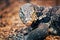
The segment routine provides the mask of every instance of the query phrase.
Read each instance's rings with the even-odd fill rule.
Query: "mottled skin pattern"
[[[60,35],[60,29],[59,28],[60,28],[60,25],[59,25],[60,21],[59,20],[60,19],[60,14],[59,14],[60,12],[58,13],[57,11],[60,10],[60,7],[41,7],[41,6],[38,6],[31,4],[28,3],[28,4],[25,4],[25,7],[24,6],[20,8],[20,12],[19,15],[23,23],[26,24],[28,21],[31,21],[31,20],[33,17],[31,18],[31,14],[33,16],[32,14],[36,14],[34,15],[35,17],[34,17],[34,20],[32,21],[32,24],[28,27],[27,28],[23,28],[16,35],[14,33],[13,36],[10,35],[11,37],[8,38],[12,38],[12,40],[44,40],[45,37],[46,37],[47,35],[51,35],[52,34],[52,35],[58,35],[58,36]],[[29,8],[28,7],[31,7],[32,9],[27,10],[27,9],[25,10],[25,7]],[[29,12],[29,10],[33,10],[33,11]],[[54,23],[54,21],[56,22]],[[57,26],[55,27],[55,25]],[[18,36],[19,34],[20,36]],[[25,13],[24,10],[25,10]],[[30,13],[28,14],[28,13]],[[55,16],[57,16],[55,17]],[[28,4],[29,4],[29,5]],[[27,7],[28,6],[28,7]],[[35,15],[36,15],[36,16]],[[51,29],[52,28],[52,29]]]

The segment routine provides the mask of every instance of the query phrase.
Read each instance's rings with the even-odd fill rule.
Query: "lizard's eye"
[[[44,14],[41,12],[36,12],[37,17],[41,16],[42,15]]]

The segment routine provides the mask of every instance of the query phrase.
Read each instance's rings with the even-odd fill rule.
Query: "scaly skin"
[[[59,31],[60,31],[60,29],[57,29],[58,27],[57,25],[55,28],[54,27],[55,25],[52,24],[54,20],[57,20],[58,22],[57,23],[59,22],[59,20],[57,20],[57,19],[60,19],[59,16],[58,16],[59,14],[56,14],[57,12],[60,9],[60,7],[41,7],[41,6],[37,6],[35,5],[35,8],[33,4],[30,4],[28,3],[22,6],[22,7],[20,8],[20,12],[19,15],[23,23],[26,25],[26,24],[29,24],[27,23],[28,21],[33,22],[30,24],[31,25],[26,27],[26,28],[23,28],[17,34],[13,34],[12,38],[13,40],[44,40],[44,39],[47,35],[53,34],[53,35],[59,35],[60,32]],[[54,30],[51,31],[51,26]],[[31,21],[32,18],[34,18],[34,20],[33,21]],[[56,31],[58,31],[57,34],[55,34]],[[20,36],[17,36],[17,35],[20,35]],[[56,15],[56,17],[54,17]],[[54,30],[56,30],[55,32]],[[57,19],[56,19],[57,16]],[[30,8],[28,9],[28,8]],[[33,15],[31,16],[31,15]],[[55,29],[55,28],[57,28]],[[27,8],[27,9],[26,8]],[[31,9],[30,9],[31,8]],[[26,9],[26,10],[25,10]],[[25,10],[25,11],[24,10]],[[32,11],[31,11],[32,10]],[[30,11],[31,11],[31,12]],[[32,17],[33,16],[33,17]],[[31,17],[32,17],[32,18]],[[51,25],[52,25],[52,26]],[[60,27],[59,28],[60,28]],[[56,29],[57,29],[57,30]]]

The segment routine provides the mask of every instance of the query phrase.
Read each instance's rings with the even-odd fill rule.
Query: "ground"
[[[7,38],[9,34],[14,34],[15,29],[16,30],[20,30],[22,27],[26,26],[21,22],[19,15],[19,12],[20,6],[26,3],[27,2],[20,2],[16,0],[14,1],[10,0],[10,2],[11,2],[9,6],[5,6],[7,5],[4,3],[0,4],[0,40],[6,40],[6,38]],[[47,38],[50,38],[48,37],[47,37],[46,39],[46,40],[50,40],[48,39]],[[60,37],[59,36],[59,38],[60,38]],[[51,38],[51,40],[52,40],[52,39]]]

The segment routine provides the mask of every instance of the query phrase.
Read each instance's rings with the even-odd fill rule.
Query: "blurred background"
[[[60,0],[0,0],[0,40],[3,40],[1,38],[5,39],[8,35],[14,33],[14,31],[18,29],[18,30],[23,27],[25,26],[21,21],[19,17],[19,13],[18,15],[19,11],[19,10],[21,6],[22,5],[26,3],[30,3],[42,6],[48,6],[46,7],[53,6],[60,6]]]

